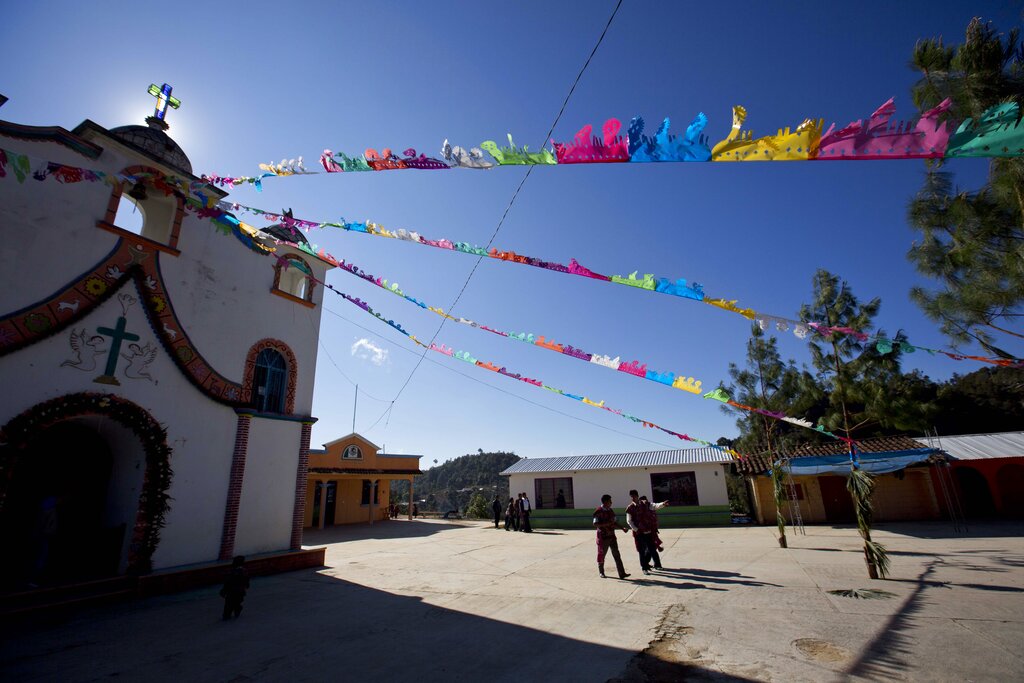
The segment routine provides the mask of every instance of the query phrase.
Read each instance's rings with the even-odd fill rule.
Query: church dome
[[[163,131],[157,128],[138,125],[126,125],[109,130],[110,135],[138,149],[155,159],[189,175],[193,175],[190,161],[178,144]]]
[[[308,240],[301,230],[293,227],[290,227],[283,223],[279,223],[261,229],[262,232],[269,234],[277,239],[298,244],[302,244],[309,246]]]

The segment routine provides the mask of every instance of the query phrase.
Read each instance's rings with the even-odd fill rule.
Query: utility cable
[[[576,77],[565,98],[562,105],[540,147],[544,146],[551,135],[564,112],[570,99],[583,75],[604,39],[614,19],[622,4],[623,0],[619,0],[610,15],[605,27]],[[526,181],[532,173],[534,166],[530,165],[512,196],[484,249],[486,251],[492,245]],[[466,290],[484,256],[479,256],[470,271],[458,294],[448,307],[450,313],[454,313],[454,308]],[[400,397],[414,376],[429,350],[425,348],[416,364],[395,396],[392,402],[392,406]],[[434,342],[446,323],[447,319],[443,319],[426,346],[428,347]],[[383,417],[383,412],[377,423]]]
[[[666,450],[677,450],[676,447],[619,430],[562,411],[524,397],[465,373],[442,362],[427,357],[428,362],[490,388],[494,390],[561,416],[570,418],[629,438],[643,441],[657,445]],[[392,342],[376,332],[324,306],[324,311],[352,325],[365,331],[379,339]],[[394,407],[390,405],[366,431],[370,431]],[[396,348],[414,355],[419,355],[418,351],[396,344]]]

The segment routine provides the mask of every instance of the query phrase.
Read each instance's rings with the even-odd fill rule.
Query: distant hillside
[[[491,501],[496,491],[504,502],[509,498],[508,477],[499,476],[499,472],[519,461],[520,457],[510,452],[481,452],[458,457],[428,470],[414,479],[414,493],[420,507],[423,511],[443,511],[466,508],[473,493],[481,492]],[[408,486],[406,482],[393,482],[392,487],[393,495],[403,502],[408,499]]]

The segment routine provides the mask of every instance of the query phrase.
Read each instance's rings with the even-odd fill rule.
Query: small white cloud
[[[377,346],[368,339],[362,338],[355,342],[351,348],[351,355],[355,356],[368,360],[376,366],[383,366],[388,360],[389,350]]]

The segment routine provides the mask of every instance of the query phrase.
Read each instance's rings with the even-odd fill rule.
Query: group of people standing
[[[665,506],[668,502],[652,503],[644,496],[640,497],[636,490],[630,490],[629,494],[631,502],[625,509],[627,524],[620,525],[612,505],[612,498],[610,494],[603,495],[601,499],[602,505],[594,511],[593,524],[597,531],[597,561],[600,577],[605,578],[604,563],[606,554],[610,550],[614,560],[619,578],[624,579],[630,576],[625,570],[617,544],[616,531],[621,528],[625,532],[632,532],[642,571],[645,575],[651,573],[652,569],[662,569],[660,553],[663,549],[658,530],[657,510]]]
[[[508,502],[504,509],[504,529],[529,533],[533,531],[530,522],[530,514],[532,510],[532,505],[526,493],[517,493],[517,498],[510,497]],[[492,503],[495,529],[498,529],[502,510],[502,506],[499,496],[496,495]]]

